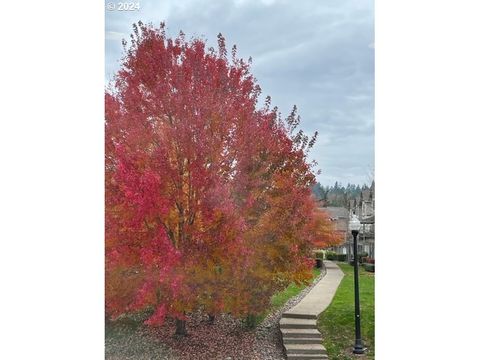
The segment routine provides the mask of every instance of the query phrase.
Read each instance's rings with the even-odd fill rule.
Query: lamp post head
[[[358,218],[355,214],[353,214],[350,219],[349,224],[349,229],[351,230],[352,234],[358,234],[359,231],[361,226],[360,222]]]

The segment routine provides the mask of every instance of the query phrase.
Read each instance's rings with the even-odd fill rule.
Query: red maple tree
[[[256,108],[261,89],[249,71],[249,63],[237,58],[235,46],[228,60],[224,36],[218,35],[218,50],[208,49],[202,39],[186,41],[183,32],[175,39],[167,38],[164,23],[158,29],[139,23],[134,28],[131,45],[126,51],[121,70],[116,74],[114,88],[105,94],[106,281],[106,310],[113,318],[123,313],[152,308],[153,312],[146,323],[159,325],[167,315],[177,319],[177,333],[185,334],[185,313],[202,310],[213,316],[224,311],[241,317],[260,313],[268,307],[271,295],[292,281],[305,282],[311,275],[311,248],[330,245],[336,241],[326,216],[316,208],[310,189],[315,179],[305,154],[315,141],[295,129],[300,121],[295,110],[283,121],[276,108],[270,109],[270,98],[261,110]]]

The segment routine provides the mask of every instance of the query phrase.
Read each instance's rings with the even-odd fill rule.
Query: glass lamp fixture
[[[353,214],[349,222],[349,227],[350,231],[356,231],[358,232],[360,230],[361,226],[360,222],[358,218],[355,214]]]

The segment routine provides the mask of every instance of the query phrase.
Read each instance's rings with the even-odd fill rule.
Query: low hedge
[[[345,254],[337,254],[337,260],[342,262],[346,262],[347,258],[347,255]]]
[[[333,261],[337,260],[337,254],[334,252],[328,251],[326,254],[326,258],[327,260],[331,260]]]
[[[375,265],[370,263],[364,263],[363,265],[366,271],[371,272],[375,272]]]
[[[337,253],[333,251],[328,250],[326,251],[325,252],[325,259],[335,261],[347,262],[347,254],[337,254]]]

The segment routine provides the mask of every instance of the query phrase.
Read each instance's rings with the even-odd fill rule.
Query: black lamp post
[[[358,260],[357,237],[361,226],[360,222],[355,214],[353,214],[349,223],[349,227],[353,236],[354,242],[353,246],[354,256],[354,280],[355,302],[355,343],[353,353],[358,354],[363,354],[365,351],[361,337],[360,318],[360,309],[359,290],[358,267]]]

